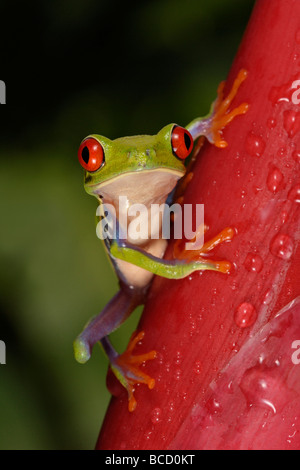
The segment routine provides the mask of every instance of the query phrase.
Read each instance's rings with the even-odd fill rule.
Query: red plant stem
[[[231,108],[247,101],[250,107],[246,115],[237,117],[223,132],[229,147],[220,150],[206,143],[195,165],[194,176],[186,191],[184,203],[205,203],[205,222],[211,228],[206,236],[210,238],[228,226],[234,227],[237,233],[234,240],[218,247],[215,253],[216,258],[230,260],[236,267],[229,275],[211,272],[195,273],[188,279],[176,281],[159,278],[154,279],[140,325],[146,334],[142,345],[137,348],[137,354],[153,349],[157,350],[159,358],[146,364],[145,371],[157,380],[152,391],[142,385],[135,392],[138,404],[135,412],[128,413],[126,391],[111,401],[97,444],[98,449],[125,449],[213,448],[290,448],[285,435],[274,443],[274,433],[280,434],[280,423],[272,430],[272,409],[256,405],[254,398],[249,407],[257,413],[250,419],[243,407],[245,401],[244,388],[236,398],[236,408],[243,414],[244,424],[242,428],[237,425],[243,415],[222,415],[218,427],[206,424],[217,415],[219,405],[211,396],[211,383],[222,382],[222,371],[227,366],[238,375],[238,368],[230,365],[250,336],[258,333],[288,302],[300,295],[300,225],[299,221],[300,105],[292,101],[294,80],[300,79],[300,2],[296,0],[259,0],[255,7],[241,46],[230,72],[225,89],[227,93],[241,68],[248,70],[248,77],[239,90]],[[292,448],[300,448],[299,422],[295,429]],[[262,419],[271,423],[269,434],[263,434]],[[225,427],[227,439],[220,438],[216,430]],[[300,401],[298,396],[299,406],[292,413],[300,419]],[[172,242],[166,256],[172,257]],[[237,433],[242,433],[243,441],[236,439]],[[278,394],[283,393],[279,386]]]

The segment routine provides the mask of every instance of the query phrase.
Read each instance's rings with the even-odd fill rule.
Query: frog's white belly
[[[170,193],[183,173],[178,170],[162,169],[155,169],[153,170],[146,170],[125,174],[101,185],[95,191],[96,194],[101,195],[101,204],[104,204],[105,210],[110,211],[109,207],[113,207],[114,216],[118,221],[121,238],[125,239],[131,244],[158,258],[162,258],[165,252],[167,245],[167,240],[162,237],[162,225],[164,205],[169,193]],[[124,279],[129,285],[137,287],[145,287],[151,280],[154,274],[142,268],[125,261],[114,258],[116,264]],[[141,213],[140,208],[136,206],[137,212],[130,213],[135,204],[142,204],[144,209]],[[120,199],[125,197],[125,203]]]
[[[128,285],[141,288],[142,288],[148,285],[154,275],[154,274],[138,266],[132,264],[128,262],[114,258],[114,260],[122,274],[125,278]],[[167,240],[163,239],[156,240],[152,240],[149,246],[145,251],[157,257],[162,258],[165,252],[167,245]]]

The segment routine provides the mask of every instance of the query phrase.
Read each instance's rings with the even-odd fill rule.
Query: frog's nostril
[[[150,149],[146,149],[145,154],[148,157],[155,158],[156,154],[156,153],[155,149],[151,148]]]

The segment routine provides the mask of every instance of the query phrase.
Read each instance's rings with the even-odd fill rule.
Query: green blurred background
[[[77,149],[82,138],[91,133],[99,133],[111,138],[140,133],[155,133],[167,123],[176,122],[183,125],[198,115],[206,114],[215,95],[218,82],[226,77],[251,12],[254,0],[154,0],[150,1],[64,0],[13,2],[2,0],[0,7],[1,29],[1,79],[7,83],[7,104],[0,108],[0,146],[1,230],[0,234],[1,286],[0,339],[6,342],[7,365],[0,365],[0,449],[85,449],[94,447],[109,399],[105,384],[107,365],[99,347],[95,349],[92,359],[84,366],[77,364],[72,356],[72,342],[88,319],[103,307],[117,290],[117,281],[95,232],[96,201],[84,192],[82,171],[77,160]],[[141,312],[136,312],[123,327],[111,336],[118,350],[123,350]]]

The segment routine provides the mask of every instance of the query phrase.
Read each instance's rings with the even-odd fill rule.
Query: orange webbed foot
[[[247,71],[242,68],[239,72],[227,97],[223,98],[223,94],[225,82],[221,82],[218,88],[218,96],[214,104],[210,130],[207,136],[208,140],[216,146],[220,148],[223,148],[227,146],[227,142],[223,139],[222,130],[237,116],[246,113],[249,107],[248,103],[243,103],[232,110],[228,111],[231,104],[240,86],[247,77]]]
[[[153,389],[155,385],[155,380],[148,375],[141,371],[139,367],[148,360],[153,360],[157,355],[156,351],[152,351],[139,355],[133,355],[132,352],[138,342],[142,340],[145,334],[144,331],[137,333],[133,333],[125,352],[117,357],[111,367],[112,370],[122,385],[126,388],[128,395],[128,410],[131,412],[135,410],[137,403],[134,396],[135,386],[140,383],[143,383],[147,385],[149,389]]]
[[[182,244],[182,240],[177,240],[174,245],[173,254],[175,258],[187,260],[189,262],[195,261],[199,262],[203,262],[205,264],[210,264],[213,268],[213,269],[223,273],[229,273],[231,267],[231,263],[225,260],[219,261],[210,259],[207,256],[215,247],[224,242],[232,239],[235,232],[233,228],[227,227],[214,237],[203,244],[202,248],[196,249],[189,248],[188,250],[179,246]],[[203,235],[208,229],[206,225],[199,227],[199,228],[195,237],[193,241],[195,241],[200,232],[203,232]]]

